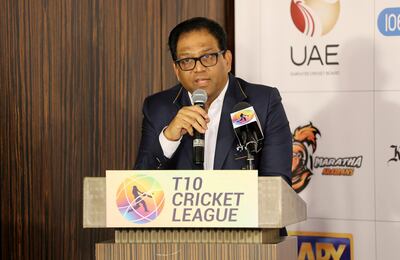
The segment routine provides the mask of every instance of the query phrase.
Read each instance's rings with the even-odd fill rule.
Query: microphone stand
[[[254,155],[258,150],[258,145],[257,141],[253,140],[249,141],[248,141],[245,146],[245,149],[247,153],[247,157],[246,162],[247,160],[247,165],[246,169],[249,170],[253,170],[255,169],[255,165],[254,160],[255,160]]]
[[[249,139],[246,131],[243,131],[241,135],[243,141],[244,139],[245,144],[243,147],[241,144],[239,149],[241,150],[245,149],[247,154],[247,156],[246,163],[247,161],[246,169],[249,170],[253,170],[255,169],[255,165],[254,160],[255,160],[254,155],[258,150],[258,141],[257,143],[256,139],[250,138]]]
[[[254,155],[248,150],[250,149],[246,149],[247,153],[247,157],[246,162],[247,160],[247,165],[246,169],[249,170],[253,170],[255,169],[254,160]]]

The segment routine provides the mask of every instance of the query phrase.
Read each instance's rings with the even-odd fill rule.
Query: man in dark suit
[[[230,74],[232,58],[232,54],[227,48],[225,32],[220,25],[209,19],[198,17],[180,23],[172,30],[169,36],[169,46],[173,60],[173,65],[176,76],[180,83],[172,88],[150,96],[144,101],[143,114],[142,136],[135,169],[196,169],[192,159],[192,137],[194,130],[205,134],[205,169],[243,169],[246,165],[246,153],[237,149],[238,143],[233,130],[230,114],[237,103],[244,101],[253,106],[260,122],[264,136],[261,146],[261,150],[255,155],[255,164],[260,176],[282,176],[289,184],[291,176],[292,140],[288,121],[283,108],[278,89],[249,83]],[[194,104],[191,96],[194,90],[202,88],[207,92],[208,98],[204,109]]]

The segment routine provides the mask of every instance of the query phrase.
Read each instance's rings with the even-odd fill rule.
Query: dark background
[[[94,246],[96,242],[113,239],[113,230],[82,229],[82,189],[84,176],[105,176],[106,169],[132,169],[136,156],[141,128],[141,108],[143,100],[148,95],[170,87],[175,81],[167,46],[168,32],[180,21],[195,16],[207,16],[220,22],[228,32],[230,49],[234,51],[234,0],[29,0],[0,0],[0,106],[1,242],[1,259],[94,259]]]

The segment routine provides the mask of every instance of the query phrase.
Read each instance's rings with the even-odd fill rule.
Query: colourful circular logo
[[[152,221],[160,215],[164,205],[164,193],[159,183],[152,177],[144,175],[135,175],[124,180],[119,187],[117,191],[116,202],[118,208],[123,217],[132,222],[139,224],[144,224]]]
[[[340,4],[339,0],[292,0],[291,3],[291,8],[290,6],[292,20],[299,31],[311,37],[317,35],[321,36],[326,34],[331,31],[334,27],[338,19],[340,11]]]
[[[254,117],[255,115],[254,110],[250,109],[244,109],[246,110],[241,110],[237,112],[231,117],[232,121],[232,123],[236,126],[240,126],[246,124],[251,121]]]

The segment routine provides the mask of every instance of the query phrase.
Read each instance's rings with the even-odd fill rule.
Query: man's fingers
[[[207,119],[202,116],[203,115],[199,113],[195,110],[188,109],[186,110],[182,110],[180,113],[183,119],[187,122],[194,126],[196,124],[200,125],[204,130],[206,130],[208,129],[207,124],[209,121],[208,117],[207,115]]]
[[[205,110],[198,106],[186,106],[179,110],[178,113],[164,132],[165,136],[170,140],[178,140],[182,136],[187,133],[193,137],[194,129],[203,134],[208,129],[207,124],[210,120]]]
[[[193,128],[197,130],[197,131],[201,133],[205,133],[206,128],[203,128],[197,120],[191,117],[183,115],[181,115],[180,118],[181,121],[182,119],[182,128],[186,129],[190,135],[193,135]],[[204,119],[200,119],[203,120],[204,123]]]
[[[182,124],[182,129],[184,129],[189,135],[193,136],[193,128],[191,124],[185,121],[183,121]]]
[[[196,105],[187,107],[189,109],[199,114],[205,119],[209,119],[207,112],[202,108],[199,106]]]
[[[205,129],[196,121],[195,120],[193,124],[192,122],[192,127],[198,131],[199,133],[203,133],[204,134],[206,129]]]

